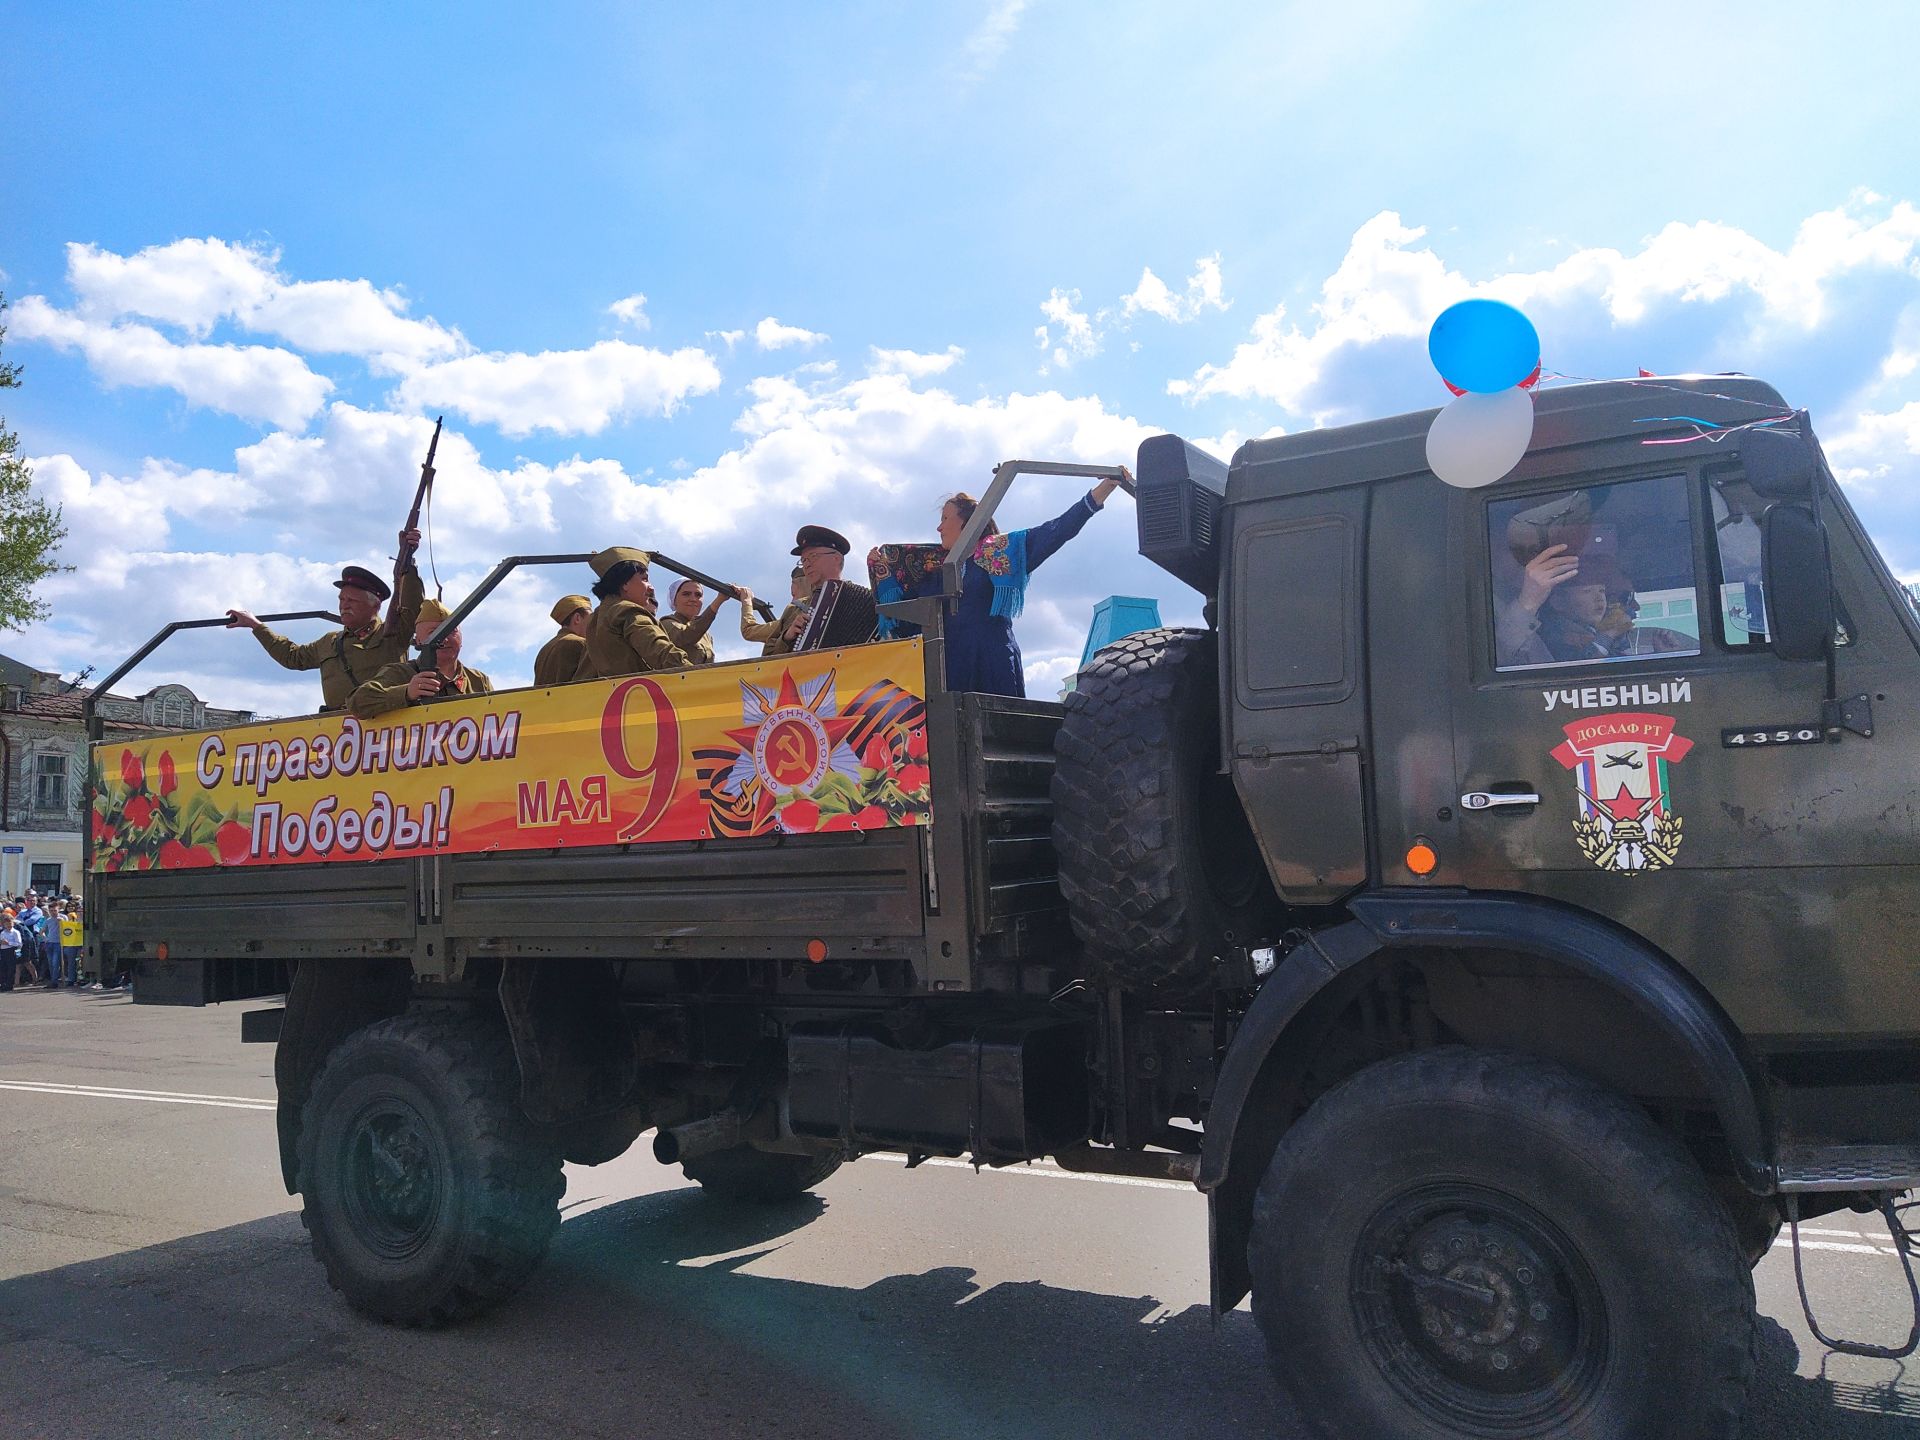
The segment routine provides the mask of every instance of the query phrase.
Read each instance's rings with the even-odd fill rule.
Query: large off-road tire
[[[778,1204],[792,1201],[827,1180],[843,1163],[841,1155],[831,1153],[815,1156],[766,1152],[744,1145],[713,1152],[686,1161],[681,1165],[685,1177],[700,1184],[707,1193],[723,1199],[759,1204]]]
[[[1615,1436],[1644,1440],[1722,1440],[1735,1434],[1753,1366],[1756,1320],[1752,1280],[1728,1214],[1687,1152],[1626,1099],[1556,1065],[1508,1053],[1448,1047],[1377,1063],[1321,1098],[1281,1141],[1257,1193],[1249,1254],[1254,1308],[1279,1382],[1323,1436],[1439,1440]]]
[[[1270,924],[1277,901],[1231,780],[1220,776],[1216,637],[1209,631],[1157,629],[1135,633],[1102,649],[1079,675],[1056,740],[1052,800],[1060,883],[1092,976],[1135,989],[1188,990],[1208,980],[1218,956],[1257,937]]]
[[[355,1309],[383,1321],[426,1327],[474,1316],[516,1291],[536,1268],[558,1225],[564,1183],[559,1153],[538,1135],[519,1109],[514,1057],[505,1030],[482,1017],[421,1010],[379,1021],[351,1034],[328,1057],[312,1087],[301,1126],[299,1175],[311,1245],[333,1285]]]

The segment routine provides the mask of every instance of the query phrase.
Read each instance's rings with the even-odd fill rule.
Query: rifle
[[[421,466],[421,477],[402,531],[413,531],[419,527],[423,503],[429,495],[435,474],[434,459],[444,419],[438,416],[426,457]],[[400,615],[398,597],[404,576],[414,569],[415,546],[403,542],[395,559],[393,588],[395,600],[384,620],[384,633],[390,637],[400,634]]]

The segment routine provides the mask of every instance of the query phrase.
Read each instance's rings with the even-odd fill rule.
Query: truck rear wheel
[[[559,1223],[558,1203],[565,1187],[559,1154],[540,1140],[519,1109],[514,1058],[505,1030],[456,1013],[414,1012],[376,1022],[347,1037],[329,1056],[312,1086],[301,1126],[299,1176],[311,1245],[333,1285],[355,1309],[385,1322],[425,1326],[448,1324],[481,1312],[519,1289],[542,1258]]]
[[[713,1152],[682,1162],[684,1175],[718,1198],[761,1204],[777,1204],[791,1201],[812,1190],[835,1172],[843,1162],[839,1154],[799,1155],[760,1151],[744,1145]]]
[[[1064,719],[1057,737],[1052,799],[1061,890],[1094,976],[1130,988],[1191,989],[1208,980],[1216,958],[1232,946],[1249,943],[1271,919],[1276,902],[1264,864],[1230,779],[1220,776],[1216,641],[1209,631],[1157,629],[1135,633],[1099,651],[1066,698]]]
[[[1281,1141],[1256,1195],[1250,1252],[1254,1310],[1279,1381],[1322,1434],[1420,1440],[1615,1435],[1644,1440],[1718,1440],[1735,1435],[1753,1362],[1756,1317],[1752,1281],[1728,1213],[1686,1151],[1625,1099],[1565,1069],[1529,1057],[1448,1046],[1373,1065],[1320,1099]]]

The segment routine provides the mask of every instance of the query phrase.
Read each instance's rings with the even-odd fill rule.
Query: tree
[[[31,490],[32,470],[18,453],[18,436],[6,428],[5,417],[0,415],[0,631],[19,629],[48,615],[48,605],[33,596],[33,587],[48,575],[70,568],[59,563],[55,552],[67,533],[59,506],[50,506]],[[0,391],[20,386],[20,367],[0,362]],[[5,298],[0,294],[0,314],[4,314]],[[0,324],[0,340],[4,340],[5,326]]]

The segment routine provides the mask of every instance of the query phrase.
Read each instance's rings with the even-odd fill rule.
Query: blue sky
[[[56,616],[0,647],[67,674],[131,650],[165,616],[312,604],[340,563],[386,555],[432,414],[448,413],[434,552],[451,596],[507,552],[650,543],[777,594],[795,525],[820,518],[867,542],[929,533],[937,500],[1014,452],[1110,462],[1160,428],[1215,442],[1440,403],[1420,339],[1439,306],[1478,290],[1515,298],[1540,324],[1549,367],[1575,375],[1741,368],[1806,403],[1895,569],[1920,575],[1920,509],[1907,496],[1920,447],[1920,110],[1908,73],[1920,20],[1912,5],[1612,7],[978,4],[690,7],[332,6],[285,18],[258,7],[1,6],[6,356],[28,369],[6,412],[48,493],[66,504],[78,573],[48,585]],[[1128,518],[1105,516],[1041,575],[1021,631],[1038,694],[1072,666],[1093,600],[1115,588],[1160,596],[1169,619],[1191,616],[1190,596],[1130,553]],[[272,672],[242,636],[198,636],[140,675],[268,709],[301,709],[310,685]],[[468,625],[468,652],[503,678],[525,677],[554,583],[522,585]],[[1073,491],[1037,484],[1019,498],[1016,522],[1054,514]]]

